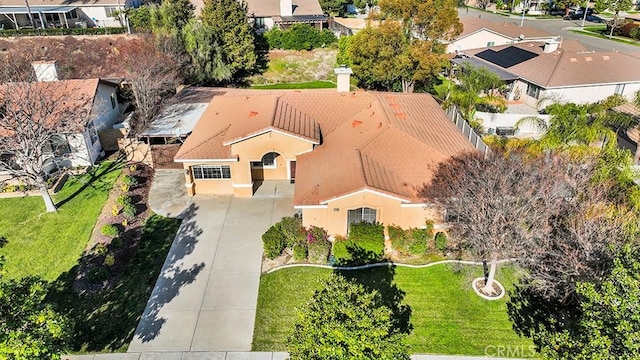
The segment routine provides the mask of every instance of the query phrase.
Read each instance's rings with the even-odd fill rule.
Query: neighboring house
[[[302,212],[304,226],[322,226],[332,235],[347,234],[349,223],[365,221],[393,224],[403,227],[424,227],[426,219],[440,220],[440,214],[420,197],[420,188],[429,182],[439,163],[461,152],[474,150],[472,146],[449,119],[431,96],[426,94],[348,92],[348,71],[339,71],[338,90],[249,91],[235,90],[214,98],[175,157],[184,167],[188,194],[221,194],[250,197],[263,180],[288,180],[295,182],[293,206]]]
[[[550,102],[594,103],[615,94],[619,94],[631,99],[640,88],[640,71],[632,71],[640,68],[640,54],[629,54],[617,52],[599,52],[587,51],[576,41],[565,41],[561,43],[549,41],[545,42],[531,42],[468,50],[459,56],[454,62],[462,62],[467,58],[477,65],[485,65],[504,79],[509,78],[507,82],[511,90],[507,96],[507,100],[518,100],[534,107],[543,108]]]
[[[318,0],[248,0],[247,3],[249,18],[253,20],[259,32],[265,31],[275,27],[284,30],[294,24],[304,23],[313,26],[319,30],[322,30],[323,25],[327,20],[320,6]]]
[[[69,125],[68,132],[61,133],[52,137],[49,143],[43,145],[45,149],[44,153],[48,158],[47,172],[62,167],[72,167],[93,165],[103,152],[98,135],[99,130],[111,129],[120,116],[120,109],[117,96],[120,81],[101,79],[86,79],[56,80],[55,62],[35,62],[34,68],[39,80],[35,85],[41,87],[41,91],[38,96],[45,96],[50,92],[62,100],[62,93],[65,100],[61,105],[67,109],[73,106],[73,111],[83,115]],[[55,118],[51,121],[60,121]]]
[[[0,5],[0,28],[11,29],[32,28],[33,26],[40,28],[119,27],[123,26],[116,13],[130,7],[138,7],[142,0],[94,0],[90,1],[76,0],[44,0],[32,1],[27,4],[22,0],[1,0]],[[29,14],[33,20],[32,26]]]
[[[359,18],[348,18],[335,17],[328,19],[328,27],[337,37],[344,36],[349,36],[354,35],[358,32],[363,29],[368,25],[375,27],[379,25],[379,21],[365,19]]]
[[[461,17],[460,21],[463,25],[463,32],[459,35],[457,39],[447,45],[447,53],[453,53],[473,49],[498,46],[517,43],[546,41],[558,38],[558,36],[535,28],[524,26],[521,27],[508,21],[512,19],[505,20],[504,22],[493,22],[481,18],[471,17]]]

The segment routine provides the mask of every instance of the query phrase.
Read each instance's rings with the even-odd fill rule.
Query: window
[[[252,169],[253,168],[269,168],[273,169],[276,168],[276,159],[278,156],[278,154],[274,152],[269,152],[271,153],[268,153],[263,156],[261,161],[255,161],[251,162]]]
[[[264,29],[266,28],[265,19],[262,17],[256,17],[255,19],[254,17],[255,25],[256,29]]]
[[[89,121],[89,122],[86,127],[86,130],[89,136],[90,140],[90,145],[94,145],[98,140],[98,135],[94,125],[93,121]]]
[[[617,84],[615,90],[615,94],[620,95],[622,95],[624,92],[625,88],[625,84]]]
[[[52,135],[49,139],[45,145],[43,149],[43,153],[48,155],[61,156],[71,153],[71,150],[68,141],[64,135]]]
[[[105,7],[106,16],[112,18],[116,17],[117,16],[118,8],[116,7]]]
[[[377,210],[368,207],[358,208],[359,209],[348,210],[348,225],[362,222],[375,223],[377,219]]]
[[[491,47],[495,46],[495,42],[491,41],[489,42],[487,42],[487,46],[485,47]]]
[[[540,87],[537,86],[532,84],[528,84],[527,91],[527,95],[534,98],[538,99],[540,95]]]
[[[111,93],[110,97],[112,108],[113,109],[115,109],[117,103],[116,100],[116,95],[115,93]]]
[[[225,165],[208,165],[206,166],[193,166],[191,167],[193,175],[195,179],[231,179],[230,171],[230,167]]]

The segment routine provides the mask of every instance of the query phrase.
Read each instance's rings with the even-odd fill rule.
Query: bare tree
[[[121,50],[123,55],[122,64],[126,72],[126,80],[131,83],[131,88],[136,104],[136,110],[135,121],[132,125],[134,132],[143,129],[146,125],[158,112],[160,103],[163,99],[175,94],[175,90],[179,80],[179,67],[184,64],[181,56],[171,38],[160,36],[142,36],[138,41],[131,41],[122,45]]]
[[[52,152],[52,144],[55,137],[60,134],[81,132],[85,121],[89,114],[86,105],[89,100],[78,95],[81,91],[76,91],[64,82],[8,82],[0,86],[0,171],[6,178],[3,183],[9,180],[23,180],[37,187],[43,198],[48,212],[57,211],[53,201],[47,190],[46,175],[46,169],[51,163],[51,158],[55,156],[55,148]]]

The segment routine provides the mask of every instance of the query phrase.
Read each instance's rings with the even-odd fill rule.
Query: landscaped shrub
[[[105,255],[108,251],[108,250],[107,246],[103,243],[99,243],[94,246],[93,251],[96,255],[100,256]]]
[[[342,264],[342,265],[346,264],[351,263],[352,258],[349,249],[354,248],[350,241],[345,238],[339,238],[333,241],[332,253],[335,259],[337,264]]]
[[[324,229],[320,227],[311,226],[307,231],[306,239],[308,246],[308,258],[310,262],[315,263],[325,264],[327,262],[331,248],[331,244],[328,239],[328,235]]]
[[[108,279],[110,275],[109,271],[105,268],[101,266],[91,269],[88,273],[88,279],[92,282],[96,283],[100,283]]]
[[[121,195],[116,198],[116,204],[121,207],[125,207],[127,205],[132,203],[131,199],[129,196],[125,195]]]
[[[294,259],[297,261],[303,261],[307,259],[308,253],[308,245],[305,240],[301,242],[296,242],[293,247],[293,251]]]
[[[110,267],[114,265],[115,263],[115,258],[113,254],[107,254],[103,262],[103,265],[107,267]]]
[[[376,223],[361,222],[356,224],[351,224],[348,239],[355,243],[358,248],[362,249],[369,260],[377,260],[381,259],[384,253],[384,228],[382,224]]]
[[[127,175],[123,177],[123,178],[122,182],[130,187],[136,186],[138,183],[137,179],[133,176],[131,175]]]
[[[270,227],[262,236],[263,243],[266,257],[270,259],[274,259],[280,255],[286,246],[286,240],[281,231],[277,224]]]
[[[412,239],[412,243],[409,248],[410,252],[415,255],[418,255],[426,253],[430,236],[429,235],[429,231],[426,229],[422,229],[414,228],[408,230]]]
[[[443,232],[438,232],[435,236],[435,245],[436,249],[444,253],[447,249],[447,242],[448,240],[446,234]]]
[[[124,244],[122,239],[118,237],[116,237],[111,240],[111,245],[116,248],[119,248],[123,246],[123,244]]]
[[[275,28],[263,33],[271,49],[311,50],[315,48],[325,47],[338,41],[333,33],[327,29],[320,31],[307,24],[295,24],[285,31]]]
[[[433,234],[429,227],[425,229],[413,228],[405,230],[396,226],[388,226],[387,228],[392,246],[395,250],[403,254],[421,255],[426,253],[428,247],[429,239],[433,237]]]
[[[296,243],[300,240],[304,240],[306,234],[301,220],[297,217],[284,217],[281,221],[276,224],[279,228],[286,240],[287,247],[293,248]]]
[[[118,235],[119,231],[119,230],[116,226],[111,224],[106,224],[108,225],[104,225],[101,229],[101,233],[104,235],[112,237]]]
[[[127,219],[131,219],[135,217],[136,213],[136,207],[132,204],[126,204],[123,209],[123,214]]]

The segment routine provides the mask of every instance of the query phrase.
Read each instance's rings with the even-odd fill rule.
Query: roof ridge
[[[199,148],[198,147],[223,133],[227,131],[231,125],[230,123],[229,125],[218,132],[204,139],[198,144],[194,146],[190,149],[181,154],[181,156],[182,156],[186,155],[195,150]]]

